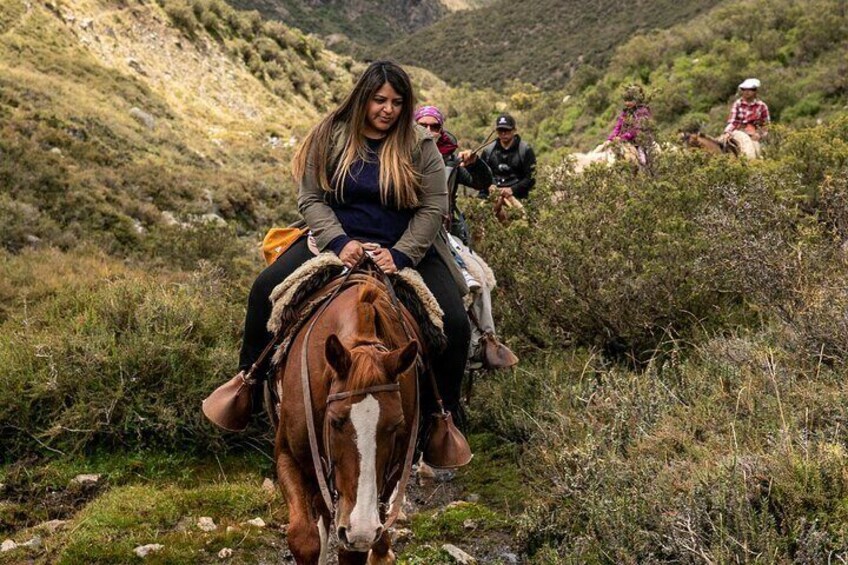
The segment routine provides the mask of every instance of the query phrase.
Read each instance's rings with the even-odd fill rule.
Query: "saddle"
[[[333,291],[340,281],[339,276],[344,272],[344,265],[334,253],[321,253],[301,266],[274,289],[270,296],[273,307],[267,326],[268,331],[275,335],[282,331],[283,335],[272,360],[274,365],[279,365],[284,358],[289,342],[322,302],[323,298]],[[421,342],[431,354],[443,351],[447,343],[443,328],[443,311],[421,277],[415,270],[406,268],[391,276],[393,289],[399,301],[411,315],[418,329]],[[367,280],[386,291],[385,285],[380,279],[360,272],[350,274],[349,280],[360,282]]]
[[[431,355],[440,353],[446,345],[442,319],[443,312],[418,273],[411,269],[405,269],[396,274],[391,282],[378,270],[379,276],[365,272],[349,272],[342,277],[344,266],[335,254],[323,253],[304,264],[275,289],[270,296],[274,305],[267,327],[275,336],[248,374],[241,373],[217,389],[203,403],[203,413],[215,424],[230,431],[242,431],[246,426],[250,408],[250,391],[256,380],[251,373],[272,349],[277,347],[272,359],[272,372],[286,360],[292,342],[316,312],[330,301],[344,288],[365,282],[376,286],[388,294],[399,309],[412,335]],[[473,456],[467,441],[453,423],[451,413],[445,410],[431,370],[419,362],[419,369],[424,369],[428,376],[439,408],[432,416],[423,455],[427,463],[436,468],[455,468],[467,464]],[[282,392],[275,387],[275,379],[266,378],[262,389],[265,408],[274,427],[278,426],[279,405]]]

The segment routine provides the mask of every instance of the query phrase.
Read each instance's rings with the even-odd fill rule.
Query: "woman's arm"
[[[737,99],[733,104],[731,108],[730,114],[727,121],[727,124],[724,130],[724,134],[728,134],[737,129],[739,125],[738,120],[738,109],[740,105],[740,100]]]
[[[444,162],[432,139],[424,139],[414,165],[421,175],[421,192],[419,196],[419,205],[405,232],[392,249],[395,252],[399,252],[409,260],[412,266],[417,265],[433,244],[442,226],[443,217],[448,214],[448,196],[446,183]],[[398,268],[409,265],[397,264]],[[393,253],[397,262],[397,253]]]
[[[619,135],[623,126],[624,121],[625,117],[625,113],[623,111],[617,118],[614,128],[612,132],[607,139],[609,141],[614,141]]]
[[[331,207],[325,201],[325,192],[321,187],[315,177],[315,169],[314,154],[310,152],[305,171],[304,178],[300,179],[298,195],[298,208],[308,227],[312,231],[319,249],[324,250],[337,238],[340,242],[348,237]]]
[[[466,166],[457,168],[457,183],[479,190],[487,189],[493,182],[493,176],[490,168],[481,158],[477,158],[474,162]]]

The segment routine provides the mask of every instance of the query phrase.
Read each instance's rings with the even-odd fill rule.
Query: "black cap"
[[[511,115],[507,114],[501,114],[497,119],[495,125],[496,129],[500,130],[503,129],[508,130],[512,130],[516,128],[516,124],[515,120]]]

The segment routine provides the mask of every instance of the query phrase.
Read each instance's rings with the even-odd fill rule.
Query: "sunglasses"
[[[438,124],[432,123],[420,123],[417,125],[419,125],[426,128],[432,132],[440,132],[442,128],[442,126]]]

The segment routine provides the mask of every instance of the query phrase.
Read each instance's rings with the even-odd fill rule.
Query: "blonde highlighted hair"
[[[314,179],[325,191],[333,193],[339,201],[344,201],[343,184],[355,162],[368,159],[366,139],[364,134],[369,104],[379,89],[387,82],[403,99],[399,118],[388,132],[379,150],[379,184],[382,205],[398,208],[410,208],[417,205],[420,186],[420,176],[413,166],[413,152],[418,138],[412,119],[415,100],[411,82],[406,72],[398,65],[389,61],[375,61],[367,68],[343,102],[310,131],[294,155],[292,169],[295,180],[300,183],[308,173],[314,175]]]

